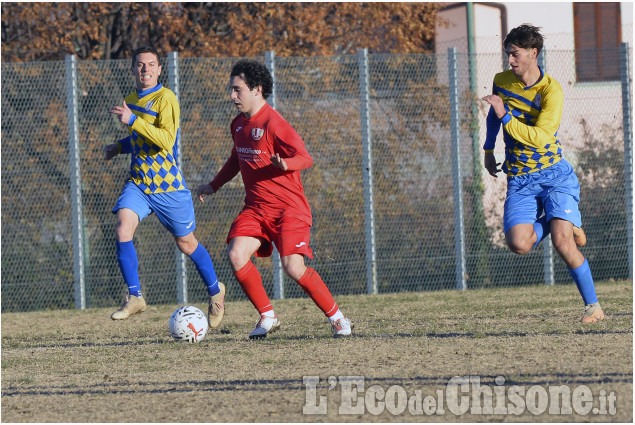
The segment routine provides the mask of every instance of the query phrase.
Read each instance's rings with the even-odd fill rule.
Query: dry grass
[[[110,309],[2,314],[2,422],[415,422],[498,421],[540,422],[561,421],[633,422],[633,372],[632,281],[597,284],[598,295],[608,316],[606,322],[589,326],[580,325],[581,302],[574,286],[512,288],[458,292],[406,293],[375,296],[349,296],[336,299],[345,313],[354,320],[356,336],[345,340],[332,340],[329,325],[309,299],[275,300],[274,305],[282,323],[281,329],[263,341],[251,342],[246,338],[257,318],[249,302],[230,302],[221,332],[210,334],[199,344],[174,343],[168,335],[168,318],[177,305],[150,306],[146,312],[119,323],[109,320]],[[446,408],[444,414],[413,416],[408,409],[396,418],[386,409],[380,414],[339,414],[341,386],[329,390],[328,376],[365,376],[365,391],[375,383],[385,390],[400,384],[410,396],[420,390],[424,397],[444,389],[453,376],[477,375],[491,386],[495,376],[504,376],[506,390],[511,386],[587,385],[596,397],[601,391],[617,393],[616,415],[534,415],[526,410],[520,415],[455,415]],[[327,415],[306,415],[302,413],[308,396],[302,376],[319,376],[317,395],[327,397]]]

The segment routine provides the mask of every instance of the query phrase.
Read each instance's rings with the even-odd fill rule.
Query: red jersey
[[[215,191],[234,178],[240,170],[246,191],[245,207],[256,208],[261,214],[273,219],[281,217],[295,217],[312,226],[312,215],[301,183],[300,170],[312,167],[313,159],[306,149],[303,140],[288,122],[266,102],[257,113],[248,119],[241,113],[231,122],[231,132],[234,144],[230,157],[210,184]],[[274,166],[269,158],[277,153],[286,161],[289,170],[285,171]]]

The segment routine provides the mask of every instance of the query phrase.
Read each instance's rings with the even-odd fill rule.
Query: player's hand
[[[109,113],[116,115],[121,123],[125,125],[128,125],[132,112],[124,101],[123,102],[122,106],[114,106],[110,109]]]
[[[501,119],[507,112],[505,109],[503,101],[498,95],[488,95],[482,98],[483,100],[492,106],[499,119]]]
[[[499,167],[502,163],[496,163],[496,161],[495,157],[493,153],[485,153],[484,156],[484,166],[491,176],[497,178],[497,173],[502,171]]]
[[[279,154],[277,152],[276,154],[271,156],[271,161],[274,166],[283,170],[283,171],[287,171],[288,170],[288,166],[285,160],[281,158]]]
[[[105,160],[109,160],[113,158],[119,154],[119,149],[120,151],[119,145],[116,143],[112,144],[111,144],[104,146],[103,151]]]
[[[198,186],[197,191],[197,195],[201,203],[204,203],[204,196],[213,194],[214,192],[213,188],[208,184],[202,184]]]

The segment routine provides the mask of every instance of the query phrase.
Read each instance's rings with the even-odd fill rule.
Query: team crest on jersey
[[[148,101],[146,104],[144,109],[147,111],[149,111],[152,107],[154,103],[154,101]]]
[[[252,138],[255,140],[260,140],[264,134],[264,130],[259,128],[255,128],[251,130],[251,132]]]
[[[541,105],[541,94],[537,94],[535,98],[533,103],[536,108],[539,109]]]

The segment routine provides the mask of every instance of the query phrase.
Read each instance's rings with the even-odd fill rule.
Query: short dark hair
[[[136,63],[137,57],[139,54],[144,53],[150,53],[154,54],[157,58],[158,64],[160,67],[161,63],[161,59],[158,51],[154,47],[145,45],[147,46],[142,46],[137,48],[134,52],[132,56],[132,67],[134,67]]]
[[[536,48],[539,54],[542,49],[544,38],[540,32],[539,33],[540,28],[527,24],[523,24],[513,29],[512,29],[506,37],[503,44],[504,48],[506,48],[512,44],[524,49],[531,48]]]
[[[265,100],[273,93],[273,80],[269,71],[265,65],[256,61],[250,60],[239,60],[232,68],[230,77],[238,77],[242,79],[250,90],[251,90],[258,86],[262,86],[262,95]]]

